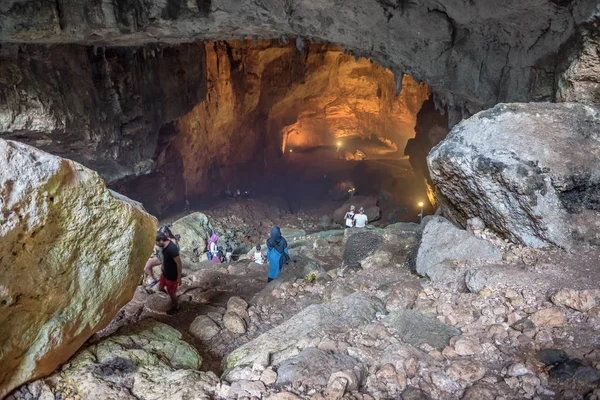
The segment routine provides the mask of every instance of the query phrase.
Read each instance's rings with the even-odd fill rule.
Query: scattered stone
[[[481,231],[485,230],[485,225],[484,221],[480,218],[479,217],[475,217],[467,220],[466,227],[468,231],[472,233],[477,231]]]
[[[238,315],[239,317],[244,318],[248,316],[247,310],[248,306],[247,302],[239,297],[233,296],[228,300],[227,305],[227,312],[232,312]]]
[[[454,381],[459,383],[464,387],[472,384],[478,381],[484,377],[486,373],[485,367],[480,362],[469,360],[460,360],[452,363],[447,371],[448,376]]]
[[[311,347],[303,350],[296,356],[281,363],[277,372],[277,386],[281,387],[296,382],[308,387],[321,386],[326,386],[332,374],[339,371],[350,370],[357,368],[360,370],[358,360],[346,355],[326,353],[316,348]]]
[[[460,386],[446,375],[440,372],[434,372],[430,374],[430,376],[432,382],[435,387],[442,391],[451,393],[455,392],[460,389]]]
[[[414,305],[419,293],[422,289],[421,284],[417,281],[402,281],[394,284],[385,304],[386,309],[391,312],[403,309],[411,309]]]
[[[461,334],[460,330],[434,319],[429,318],[417,311],[411,310],[399,310],[391,313],[383,319],[384,325],[395,330],[397,335],[404,341],[418,348],[420,346],[426,343],[435,348],[441,351],[449,342],[450,338]]]
[[[461,400],[474,400],[495,399],[498,393],[494,385],[485,382],[481,382],[474,385],[466,390]]]
[[[279,392],[281,393],[277,393],[269,395],[266,399],[267,400],[301,400],[301,398],[294,394],[289,392]]]
[[[417,388],[413,386],[409,386],[402,394],[402,399],[405,400],[431,400],[431,397],[426,393],[420,389]]]
[[[251,368],[247,367],[242,368],[240,367],[236,367],[228,374],[227,379],[231,384],[235,381],[243,380],[248,381],[252,381],[261,380],[261,373]]]
[[[513,325],[510,326],[515,329],[522,332],[528,330],[535,328],[535,324],[528,318],[527,318],[516,321]]]
[[[253,396],[257,398],[262,398],[262,394],[266,392],[266,388],[264,384],[260,380],[254,381],[248,381],[240,380],[232,383],[228,393],[228,398],[245,398]]]
[[[539,351],[536,356],[538,360],[548,366],[564,362],[568,360],[568,356],[563,350],[555,349],[545,349]]]
[[[233,333],[240,334],[244,334],[246,331],[246,324],[244,320],[237,314],[232,312],[227,312],[223,317],[223,323],[226,329]]]
[[[196,317],[192,323],[189,328],[189,332],[195,337],[200,340],[206,341],[211,339],[220,332],[220,328],[212,319],[205,315],[201,315]]]
[[[564,316],[561,310],[558,308],[550,307],[552,308],[546,308],[538,311],[531,316],[531,319],[534,324],[539,327],[553,327],[562,326],[564,323]]]
[[[515,377],[519,377],[527,374],[531,374],[533,372],[523,364],[521,363],[516,363],[511,365],[510,365],[507,371],[508,376]]]
[[[270,368],[266,368],[263,372],[260,379],[265,385],[269,386],[275,383],[277,379],[278,375],[277,372],[274,371]]]
[[[457,355],[462,356],[469,356],[479,354],[483,351],[483,347],[474,339],[460,337],[456,342],[454,346],[454,350]]]
[[[596,298],[600,297],[600,290],[585,290],[579,291],[571,289],[562,289],[550,297],[555,305],[568,307],[581,312],[585,312],[596,306]]]
[[[341,377],[330,380],[327,386],[327,392],[328,396],[327,399],[334,400],[341,399],[345,394],[347,385],[347,381],[344,378]]]

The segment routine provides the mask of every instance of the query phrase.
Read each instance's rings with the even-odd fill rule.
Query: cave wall
[[[492,0],[366,0],[358,2],[313,0],[202,0],[194,1],[122,0],[94,2],[32,0],[28,1],[12,0],[0,5],[0,42],[53,43],[75,42],[84,44],[137,45],[153,42],[177,43],[182,41],[291,37],[332,42],[357,55],[363,55],[392,70],[399,79],[405,73],[429,84],[449,111],[451,124],[461,118],[500,102],[539,100],[552,100],[555,95],[559,49],[574,36],[579,25],[598,15],[597,0],[508,0],[500,2]]]
[[[284,99],[275,104],[269,114],[270,125],[271,130],[284,130],[284,148],[301,148],[321,146],[333,146],[342,138],[356,136],[364,138],[377,138],[394,150],[401,149],[405,146],[407,140],[414,135],[416,116],[422,104],[430,95],[429,87],[424,83],[418,83],[406,74],[402,80],[402,88],[400,94],[396,95],[394,76],[390,71],[379,66],[364,58],[355,59],[338,48],[319,49],[317,45],[311,45],[305,58],[306,72],[304,80],[289,90]]]
[[[60,156],[72,159],[98,171],[108,183],[130,176],[141,175],[152,170],[160,129],[165,122],[181,116],[204,98],[206,91],[204,46],[200,44],[185,44],[173,46],[152,45],[141,47],[104,47],[72,45],[58,45],[54,46],[2,44],[0,48],[0,138],[15,139]]]

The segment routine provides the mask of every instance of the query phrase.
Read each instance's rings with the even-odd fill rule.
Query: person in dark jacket
[[[289,261],[289,254],[287,242],[282,235],[279,227],[275,226],[271,231],[270,237],[267,241],[267,256],[269,263],[268,282],[269,282],[276,278],[279,274],[283,265]]]

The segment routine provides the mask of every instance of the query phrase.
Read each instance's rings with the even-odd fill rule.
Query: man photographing
[[[171,298],[172,308],[166,313],[169,315],[174,315],[179,311],[179,307],[176,294],[178,288],[181,284],[182,269],[182,265],[177,246],[169,238],[167,234],[163,232],[159,232],[156,237],[156,245],[162,248],[163,257],[162,272],[159,282],[159,291],[166,287],[166,291]]]

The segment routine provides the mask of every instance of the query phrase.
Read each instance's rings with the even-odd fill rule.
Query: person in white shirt
[[[355,227],[360,228],[364,228],[368,223],[368,219],[367,215],[364,214],[364,208],[360,206],[359,213],[360,214],[355,215],[354,218],[355,223]]]
[[[345,226],[348,228],[350,228],[354,226],[355,208],[355,206],[351,204],[350,211],[346,213],[344,217],[345,221]]]
[[[257,264],[263,264],[265,261],[265,256],[262,254],[260,245],[256,245],[256,250],[254,254],[254,262]]]

